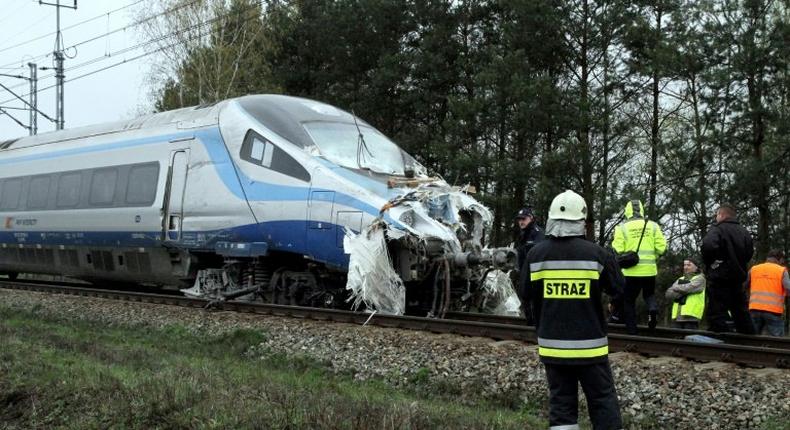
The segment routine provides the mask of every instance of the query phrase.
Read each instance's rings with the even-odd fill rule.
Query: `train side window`
[[[118,174],[117,169],[115,168],[106,168],[104,169],[96,169],[92,174],[89,201],[92,206],[112,206],[114,200],[114,196]]]
[[[61,174],[58,182],[56,202],[56,207],[61,208],[73,208],[78,205],[82,178],[82,172],[73,172],[71,173],[65,173]]]
[[[156,195],[159,172],[159,163],[150,163],[152,164],[139,165],[131,167],[127,185],[125,203],[135,205],[144,205],[148,206],[153,204]]]
[[[2,191],[2,199],[0,202],[0,210],[14,210],[18,209],[22,188],[22,178],[11,178],[13,179],[8,179],[3,182]]]
[[[249,131],[243,142],[240,155],[242,159],[257,165],[261,166],[306,182],[310,182],[310,175],[304,167],[292,157],[271,142],[254,132]]]
[[[50,176],[46,175],[44,176],[37,176],[32,178],[30,182],[27,201],[27,209],[30,210],[46,209],[49,198]]]

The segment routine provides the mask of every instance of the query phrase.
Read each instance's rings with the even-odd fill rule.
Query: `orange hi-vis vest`
[[[783,274],[786,269],[782,266],[774,263],[767,262],[751,267],[750,285],[751,291],[750,295],[749,310],[756,310],[765,311],[781,315],[784,311],[784,291],[782,283]]]

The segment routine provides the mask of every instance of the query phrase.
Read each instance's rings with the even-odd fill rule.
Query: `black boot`
[[[650,330],[654,330],[656,328],[657,324],[657,312],[655,311],[650,311],[649,314],[648,322],[648,326]]]

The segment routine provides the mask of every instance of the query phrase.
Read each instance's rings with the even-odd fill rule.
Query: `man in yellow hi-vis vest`
[[[699,267],[695,260],[691,258],[684,259],[683,270],[684,274],[668,288],[665,295],[668,301],[673,302],[672,311],[672,325],[675,328],[688,329],[699,329],[699,324],[702,319],[705,305],[705,291],[706,281],[704,275],[700,273]]]
[[[648,324],[651,329],[657,325],[657,304],[654,296],[657,271],[657,258],[665,253],[667,245],[665,238],[658,224],[645,218],[644,208],[640,200],[636,199],[628,202],[624,208],[625,221],[615,229],[612,247],[619,255],[630,251],[637,252],[639,259],[636,265],[621,270],[626,279],[624,301],[620,307],[628,334],[637,334],[635,309],[637,297],[641,291],[648,308],[649,314]]]

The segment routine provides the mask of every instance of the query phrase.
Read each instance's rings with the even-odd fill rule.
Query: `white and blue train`
[[[329,105],[307,99],[277,95],[254,95],[152,115],[128,121],[71,129],[0,142],[0,272],[14,277],[19,273],[57,274],[87,280],[183,287],[201,284],[204,292],[213,287],[224,294],[255,291],[260,298],[279,303],[337,305],[343,296],[349,257],[342,246],[346,231],[359,233],[377,223],[385,229],[392,268],[406,286],[409,300],[436,311],[436,294],[443,294],[438,303],[468,300],[490,267],[510,264],[511,255],[484,250],[484,236],[491,213],[470,196],[425,173],[421,165],[381,133],[355,116]]]

